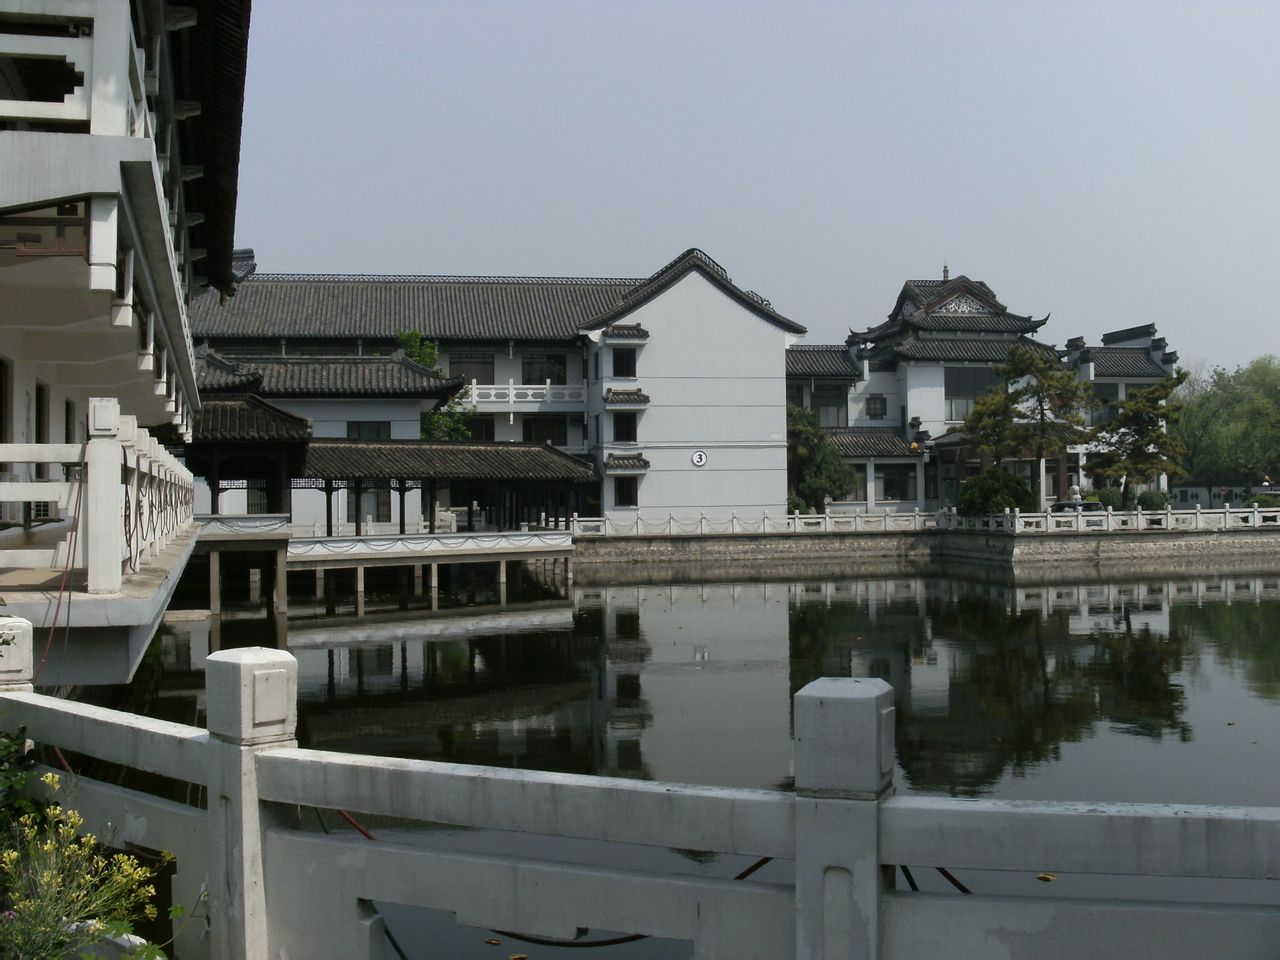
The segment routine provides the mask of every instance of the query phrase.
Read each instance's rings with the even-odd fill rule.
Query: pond
[[[895,688],[899,791],[952,796],[1201,803],[1271,804],[1280,796],[1280,766],[1271,761],[1280,742],[1280,576],[1267,574],[1178,580],[1157,579],[1011,587],[934,577],[576,587],[569,598],[540,600],[528,584],[522,602],[500,612],[493,606],[454,610],[447,616],[414,613],[290,622],[288,643],[300,666],[299,738],[305,746],[358,753],[729,786],[789,789],[791,770],[791,696],[820,676],[877,676]],[[224,622],[224,645],[261,641],[252,623]]]
[[[461,596],[448,614],[390,613],[358,620],[324,617],[289,623],[288,644],[299,663],[299,738],[304,746],[357,753],[715,785],[791,789],[791,696],[821,676],[877,676],[893,684],[896,708],[897,789],[907,793],[1025,799],[1275,805],[1280,786],[1280,576],[1270,573],[1189,579],[1142,579],[1012,587],[934,576],[577,587],[560,599],[526,582],[505,611]],[[580,951],[529,945],[486,931],[457,926],[448,915],[379,903],[408,957],[445,943],[452,956],[493,957],[512,947],[537,957],[580,956]],[[589,863],[614,862],[615,852],[489,831],[434,831],[378,822],[380,838]],[[162,671],[148,683],[163,694],[151,703],[162,714],[192,723],[192,681],[180,682],[193,656],[192,639],[169,635],[150,664]],[[653,869],[730,877],[745,865],[685,851],[652,851]],[[607,957],[689,956],[689,945],[648,941],[605,950]],[[1065,877],[1055,888],[1067,895],[1131,896],[1128,881],[1086,880],[1077,892]],[[965,879],[991,892],[1037,895],[1035,879],[986,876]],[[220,625],[224,645],[263,642],[262,625],[232,619]],[[1169,900],[1201,896],[1204,885],[1169,883],[1149,893]],[[788,865],[775,862],[757,875],[769,882],[789,882]]]

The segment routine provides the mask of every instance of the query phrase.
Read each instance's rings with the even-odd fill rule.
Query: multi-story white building
[[[945,270],[941,280],[906,281],[886,321],[861,332],[853,332],[843,345],[794,345],[787,354],[787,401],[813,411],[855,473],[855,488],[848,499],[867,509],[931,509],[954,502],[963,479],[982,470],[982,456],[968,444],[961,428],[976,399],[1002,379],[997,371],[1017,344],[1040,350],[1077,370],[1080,379],[1092,383],[1097,403],[1088,413],[1093,422],[1109,416],[1109,405],[1134,389],[1149,386],[1172,374],[1177,358],[1151,324],[1105,334],[1100,346],[1086,347],[1083,338],[1073,338],[1062,351],[1034,337],[1047,320],[1010,313],[987,284],[962,276],[950,278]],[[1051,497],[1066,497],[1070,486],[1082,483],[1083,447],[1069,447],[1046,458],[1044,488]],[[1027,478],[1041,465],[1022,460],[1012,466]]]
[[[700,250],[689,250],[647,279],[365,276],[255,274],[244,282],[233,300],[201,299],[193,311],[195,335],[228,360],[254,366],[287,363],[302,369],[346,358],[357,365],[395,352],[397,334],[415,330],[438,345],[440,372],[463,383],[461,400],[475,411],[470,421],[474,440],[544,443],[594,462],[601,478],[597,499],[586,511],[601,510],[617,524],[685,522],[786,512],[785,360],[787,342],[805,329],[777,313],[766,300],[735,285],[721,266]],[[348,405],[341,411],[348,431],[358,412]],[[470,502],[472,491],[451,489],[454,501]],[[312,416],[294,404],[291,412]]]
[[[90,634],[95,642],[69,663],[49,667],[42,681],[125,678],[147,644],[195,540],[191,524],[192,476],[148,434],[157,428],[187,434],[198,403],[187,309],[189,295],[208,286],[229,293],[249,8],[247,0],[205,1],[179,7],[155,0],[0,0],[0,450],[0,584],[9,612],[29,619],[39,628],[65,624],[69,605],[75,612],[68,635]]]

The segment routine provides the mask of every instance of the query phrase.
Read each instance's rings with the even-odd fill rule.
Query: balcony
[[[166,33],[145,39],[135,36],[129,3],[47,0],[35,15],[25,0],[0,0],[0,54],[11,70],[8,99],[0,99],[0,118],[8,127],[0,138],[0,254],[0,312],[26,333],[24,364],[58,366],[69,343],[76,345],[74,381],[65,381],[60,367],[55,378],[70,388],[116,396],[143,421],[189,427],[189,398],[196,395],[185,304],[188,287],[203,252],[188,246],[187,228],[203,218],[185,208],[183,184],[202,173],[202,168],[180,162],[178,123],[200,115],[199,103],[174,99],[172,84],[163,82],[155,66],[172,58]]]
[[[549,381],[539,384],[517,384],[513,381],[503,384],[482,384],[472,381],[460,395],[464,404],[475,406],[478,413],[565,413],[582,412],[586,410],[587,388],[585,384],[554,384]]]
[[[150,639],[196,540],[193,520],[194,486],[192,475],[129,416],[121,416],[116,400],[90,400],[90,439],[84,444],[0,444],[0,460],[8,466],[0,487],[0,590],[8,613],[28,619],[39,628],[56,627],[71,643],[88,642],[93,651],[61,654],[66,663],[43,679],[48,682],[125,682]]]

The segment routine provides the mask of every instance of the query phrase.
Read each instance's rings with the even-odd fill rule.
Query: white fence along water
[[[117,824],[115,842],[168,850],[178,857],[173,902],[192,905],[208,889],[208,940],[196,923],[185,928],[176,947],[183,958],[339,957],[362,960],[389,956],[377,901],[450,910],[462,924],[570,940],[582,926],[692,941],[695,957],[769,960],[1032,958],[1271,958],[1280,939],[1280,909],[1243,902],[1208,902],[1214,880],[1272,881],[1280,877],[1280,808],[1016,802],[895,796],[893,690],[881,680],[821,679],[795,695],[795,793],[715,788],[299,750],[296,743],[296,661],[286,652],[255,648],[213,653],[207,663],[207,731],[33,694],[31,628],[24,620],[0,621],[12,643],[0,648],[0,725],[50,745],[186,782],[209,797],[207,808],[80,778],[71,786],[76,804],[95,833]],[[792,861],[795,883],[725,880],[623,865],[589,866],[540,858],[440,850],[342,832],[326,835],[302,830],[298,812],[307,807],[560,838],[707,851]],[[1148,878],[1195,877],[1204,902],[1066,897],[988,895],[972,873],[973,895],[916,893],[897,886],[898,866],[1035,874],[1041,871]]]
[[[1036,513],[1007,510],[1003,513],[976,517],[960,516],[953,508],[929,513],[921,510],[824,514],[733,515],[727,519],[671,514],[664,518],[567,517],[547,519],[548,527],[570,529],[575,537],[638,536],[674,536],[846,533],[897,533],[933,530],[964,530],[1018,534],[1221,531],[1280,531],[1280,508],[1226,507],[1214,510],[1104,511],[1089,512],[1075,511]]]

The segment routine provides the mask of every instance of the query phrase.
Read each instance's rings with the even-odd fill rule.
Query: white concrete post
[[[89,593],[117,593],[122,585],[123,529],[123,488],[121,482],[121,445],[119,441],[120,423],[119,402],[113,398],[91,398],[89,402],[89,441],[86,446],[85,512],[84,523],[88,588]]]
[[[33,629],[30,621],[15,617],[0,617],[0,693],[32,692],[34,671],[33,652]]]
[[[866,464],[866,509],[868,513],[875,509],[877,501],[876,488],[875,462],[873,458],[869,458]]]
[[[264,749],[296,746],[297,662],[289,653],[263,648],[245,648],[211,654],[206,661],[207,712],[209,733],[208,796],[209,878],[211,934],[211,956],[233,960],[250,960],[270,955],[263,862],[263,814],[258,795],[255,755]]]
[[[877,960],[880,954],[880,916],[882,895],[887,886],[879,855],[878,802],[892,794],[894,759],[894,712],[892,688],[880,679],[823,678],[809,683],[795,696],[795,844],[796,960]]]

